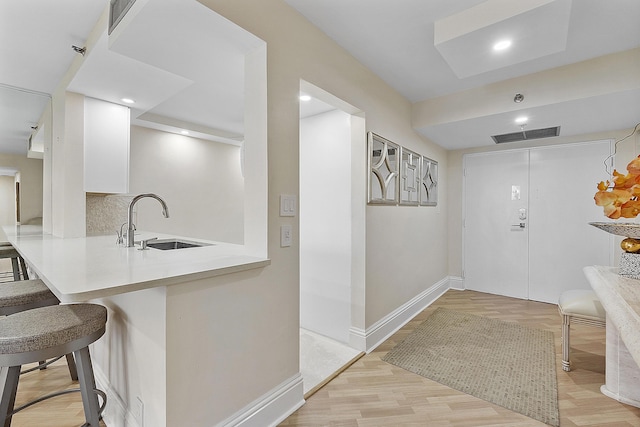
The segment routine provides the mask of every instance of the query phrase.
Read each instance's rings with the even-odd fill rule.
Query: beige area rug
[[[527,416],[552,426],[559,426],[554,340],[553,332],[524,327],[517,324],[458,312],[442,308],[438,308],[402,342],[389,351],[382,360],[447,386]]]

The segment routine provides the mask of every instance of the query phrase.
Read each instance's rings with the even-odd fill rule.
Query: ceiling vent
[[[109,18],[108,33],[110,35],[114,29],[126,14],[129,10],[135,1],[136,0],[110,0]]]
[[[499,135],[495,135],[491,137],[497,144],[502,143],[515,142],[527,140],[545,138],[559,136],[560,130],[560,126],[556,126],[558,127],[553,127],[540,129],[536,129],[505,134]]]

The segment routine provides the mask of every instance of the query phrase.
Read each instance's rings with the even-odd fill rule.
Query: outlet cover
[[[290,247],[292,243],[292,226],[290,225],[282,225],[281,228],[281,247]]]

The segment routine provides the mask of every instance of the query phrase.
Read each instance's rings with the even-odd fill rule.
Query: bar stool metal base
[[[29,279],[27,268],[24,260],[15,249],[12,245],[7,243],[0,245],[0,259],[7,258],[11,259],[13,278],[14,281],[25,280]]]
[[[87,427],[98,427],[101,411],[88,346],[104,334],[106,321],[106,308],[95,304],[74,304],[43,307],[26,311],[0,319],[0,385],[1,389],[0,404],[0,422],[3,427],[10,427],[13,414],[21,367],[21,365],[66,354],[73,353],[75,360]],[[28,404],[16,410],[31,406]],[[56,319],[46,323],[47,319]],[[104,399],[102,407],[107,403]]]

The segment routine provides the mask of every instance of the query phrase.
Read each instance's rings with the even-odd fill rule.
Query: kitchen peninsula
[[[189,411],[193,419],[207,413],[204,409],[220,390],[210,390],[214,381],[206,382],[211,370],[224,368],[212,365],[217,353],[225,345],[212,338],[220,335],[221,324],[213,306],[220,303],[220,293],[228,292],[229,286],[260,273],[270,263],[269,259],[247,255],[244,246],[218,242],[206,242],[207,246],[170,250],[146,249],[116,245],[116,236],[94,236],[82,238],[60,238],[42,233],[38,227],[3,227],[4,235],[0,239],[9,241],[25,259],[33,272],[39,276],[64,303],[91,301],[107,306],[109,313],[106,334],[91,349],[98,387],[106,391],[109,398],[104,420],[111,427],[130,425],[163,427],[173,425]],[[144,239],[177,237],[140,231],[135,240]]]
[[[78,302],[162,286],[172,285],[269,265],[269,260],[245,255],[245,246],[218,242],[204,242],[211,244],[195,248],[168,250],[129,248],[116,244],[116,236],[98,236],[64,239],[41,233],[39,227],[29,226],[4,227],[7,241],[14,245],[33,270],[50,288],[62,302]],[[136,241],[153,238],[163,239],[177,237],[142,231],[136,233]]]

